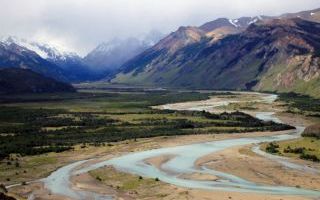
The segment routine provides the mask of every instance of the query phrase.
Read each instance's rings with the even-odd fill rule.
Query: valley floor
[[[96,162],[124,155],[133,152],[138,152],[146,150],[212,141],[234,138],[253,137],[267,135],[277,135],[282,134],[286,131],[271,132],[266,131],[264,132],[236,133],[230,134],[220,133],[173,136],[163,136],[151,138],[136,139],[132,139],[116,142],[110,142],[104,146],[96,146],[88,145],[84,148],[81,144],[75,146],[74,150],[60,153],[49,153],[41,155],[24,157],[21,166],[28,166],[27,173],[24,173],[22,168],[15,169],[14,166],[10,166],[6,173],[2,173],[0,177],[5,178],[7,173],[11,174],[15,182],[45,177],[52,171],[61,166],[80,160],[91,158],[95,158],[92,162]],[[110,195],[117,199],[209,199],[224,200],[222,199],[264,200],[268,199],[273,200],[290,200],[311,199],[306,197],[300,196],[273,195],[205,190],[191,189],[174,186],[154,179],[145,178],[125,173],[118,171],[111,167],[104,167],[85,174],[72,177],[72,184],[75,189],[87,190]],[[194,167],[204,166],[241,177],[241,178],[263,184],[291,186],[312,189],[316,189],[320,188],[320,174],[311,174],[292,169],[288,169],[278,163],[273,162],[266,158],[253,153],[250,145],[228,149],[211,155],[205,156],[197,160]],[[308,125],[318,121],[316,119],[310,118],[295,114],[284,113],[285,109],[282,102],[273,104],[272,106],[262,103],[249,104],[240,102],[222,106],[214,111],[220,112],[227,111],[235,111],[240,107],[250,113],[254,113],[261,110],[273,112],[277,111],[282,121],[291,125]],[[9,188],[9,192],[20,199],[26,199],[31,196],[34,199],[68,199],[68,198],[56,195],[47,190],[41,182],[34,182],[15,187]],[[180,176],[190,179],[201,180],[215,180],[217,177],[194,173]],[[150,164],[160,168],[170,157],[163,156],[146,161]],[[292,159],[292,162],[306,165],[320,170],[320,165],[309,161],[305,161],[297,159]],[[241,95],[239,98],[232,97],[232,101],[244,101],[252,96]],[[202,106],[195,102],[188,106]],[[134,119],[125,117],[132,122],[138,117],[134,115]],[[180,108],[187,104],[176,104]],[[215,97],[216,98],[228,98],[227,96]],[[176,105],[172,104],[167,106],[171,107]],[[5,165],[0,165],[4,169]],[[192,119],[197,121],[201,119]],[[209,99],[206,104],[210,103]]]

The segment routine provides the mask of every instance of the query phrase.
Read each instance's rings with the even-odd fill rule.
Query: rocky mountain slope
[[[114,83],[119,83],[143,85],[151,85],[173,87],[180,87],[214,89],[248,89],[274,91],[293,91],[308,94],[314,96],[320,96],[320,82],[319,78],[320,70],[319,58],[320,54],[320,39],[319,35],[320,27],[316,17],[320,12],[316,10],[299,13],[297,18],[291,18],[292,14],[288,14],[278,17],[261,17],[230,21],[225,19],[219,19],[199,27],[182,27],[165,38],[157,44],[123,65],[119,74],[110,81]]]
[[[33,93],[41,93],[64,92],[75,92],[75,89],[71,85],[53,80],[55,79],[45,77],[28,69],[10,68],[6,68],[4,69],[0,69],[0,94],[10,94]]]

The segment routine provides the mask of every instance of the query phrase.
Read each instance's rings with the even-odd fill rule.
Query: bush
[[[292,149],[289,145],[285,150],[284,148],[284,153],[289,153],[300,154],[304,153],[305,149],[304,147],[299,147]]]
[[[320,162],[320,160],[316,155],[312,155],[304,153],[303,152],[300,156],[301,159],[307,160],[315,162]]]
[[[269,143],[266,148],[266,151],[269,153],[276,154],[274,153],[279,153],[279,149],[278,151],[279,145],[275,143]]]

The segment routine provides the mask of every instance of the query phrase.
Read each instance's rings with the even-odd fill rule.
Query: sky
[[[320,0],[0,0],[0,36],[2,37],[11,35],[19,37],[51,44],[64,48],[65,50],[74,51],[83,56],[101,42],[105,42],[115,38],[142,37],[150,31],[157,30],[163,33],[169,33],[176,30],[180,26],[198,26],[206,22],[211,21],[219,17],[236,18],[244,16],[271,15],[277,15],[285,13],[320,8]]]

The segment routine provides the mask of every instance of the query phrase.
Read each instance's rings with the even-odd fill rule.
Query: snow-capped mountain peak
[[[65,60],[69,57],[73,57],[77,56],[77,54],[72,52],[69,52],[62,50],[55,46],[39,42],[26,40],[27,39],[20,38],[13,36],[9,36],[1,39],[1,42],[7,45],[13,44],[13,43],[17,45],[28,49],[36,53],[41,57],[44,59],[53,60]]]
[[[38,46],[31,43],[24,39],[20,39],[16,37],[12,36],[10,36],[1,39],[1,42],[7,45],[13,44],[13,43],[17,45],[28,49],[35,52],[36,53],[43,58],[46,59],[48,58],[48,54],[40,49]]]

